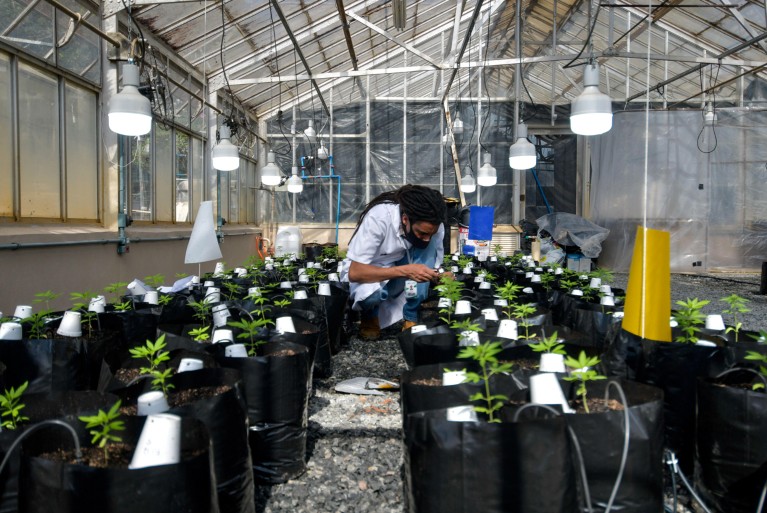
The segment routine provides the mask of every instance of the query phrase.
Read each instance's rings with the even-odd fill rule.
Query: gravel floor
[[[358,376],[397,379],[406,368],[394,332],[387,337],[377,342],[365,342],[353,336],[350,346],[333,358],[334,373],[332,378],[315,382],[315,395],[310,399],[309,423],[308,468],[305,474],[285,484],[257,488],[257,512],[321,513],[362,512],[403,512],[401,422],[398,392],[382,396],[358,396],[336,393],[334,387],[339,381]],[[734,292],[748,299],[751,311],[743,317],[743,329],[756,330],[767,328],[767,296],[759,295],[760,276],[756,274],[711,274],[707,275],[672,275],[672,301],[690,298],[707,299],[712,302],[704,309],[704,313],[716,313],[725,305],[718,300]],[[625,288],[627,274],[616,274],[612,286]],[[679,513],[691,511],[679,505]]]

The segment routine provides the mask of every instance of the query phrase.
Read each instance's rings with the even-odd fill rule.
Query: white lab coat
[[[360,263],[373,265],[384,268],[389,268],[404,257],[412,246],[404,237],[399,204],[385,203],[374,206],[366,215],[356,234],[350,242],[346,258],[341,271],[341,280],[349,282],[348,273],[352,260]],[[406,300],[404,293],[395,297],[390,297],[381,303],[379,310],[379,320],[381,327],[386,327],[402,319],[402,310]],[[353,309],[360,310],[358,303],[386,285],[387,281],[377,283],[360,283],[350,282],[350,293],[354,302]],[[443,247],[444,227],[441,223],[438,232],[431,238],[437,245],[437,254],[435,262],[426,263],[425,265],[435,268],[442,262],[444,251]]]

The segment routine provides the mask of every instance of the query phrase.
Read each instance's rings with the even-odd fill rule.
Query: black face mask
[[[412,244],[413,247],[419,249],[424,249],[428,247],[430,241],[425,241],[419,238],[413,233],[411,224],[411,229],[405,233],[405,239]],[[403,231],[406,229],[403,223]]]

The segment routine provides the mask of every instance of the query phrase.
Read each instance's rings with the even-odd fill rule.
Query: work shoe
[[[363,318],[360,322],[359,337],[365,340],[378,340],[381,335],[381,330],[378,317],[372,317],[370,318]]]
[[[414,321],[404,320],[402,327],[402,331],[405,331],[409,329],[418,324],[416,321]]]

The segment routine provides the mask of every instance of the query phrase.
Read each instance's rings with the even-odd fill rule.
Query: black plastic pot
[[[22,442],[23,449],[19,482],[19,510],[28,513],[49,513],[54,508],[57,513],[165,513],[170,511],[189,513],[218,513],[218,509],[210,443],[205,426],[197,419],[182,419],[181,462],[174,465],[163,465],[139,469],[113,468],[97,468],[47,459],[39,455],[62,448],[70,450],[73,446],[71,434],[61,428],[41,429]],[[120,434],[126,443],[135,446],[146,418],[134,417],[125,419],[126,429]],[[86,433],[81,422],[71,418],[70,423],[78,433],[82,445],[90,444],[90,435]]]
[[[51,339],[26,339],[18,341],[3,341],[0,345],[0,361],[4,362],[7,368],[4,374],[4,379],[6,387],[16,387],[28,381],[27,393],[49,393],[53,391],[82,390],[88,389],[90,384],[87,349],[85,340],[80,338],[55,338]]]
[[[751,372],[738,371],[716,379],[699,379],[697,385],[697,406],[696,447],[697,451],[696,484],[702,489],[707,503],[713,511],[724,513],[752,513],[756,511],[767,476],[767,394],[750,390],[748,386],[754,376]],[[736,384],[745,384],[746,386],[731,386]]]
[[[577,510],[575,472],[571,460],[565,420],[562,416],[547,419],[493,424],[482,422],[453,422],[446,420],[446,410],[433,410],[410,414],[404,435],[405,453],[405,481],[406,511],[422,513],[494,513],[571,513]]]
[[[285,482],[302,474],[306,468],[306,456],[308,392],[311,368],[311,362],[308,347],[288,342],[270,342],[260,348],[262,356],[243,358],[231,358],[218,355],[218,361],[223,366],[239,370],[243,378],[250,426],[249,439],[255,482],[259,484],[275,484]]]
[[[572,318],[572,327],[579,332],[587,335],[594,347],[600,352],[604,350],[605,342],[608,331],[613,324],[620,324],[623,318],[614,317],[612,314],[620,308],[586,303],[578,306],[573,313]]]

